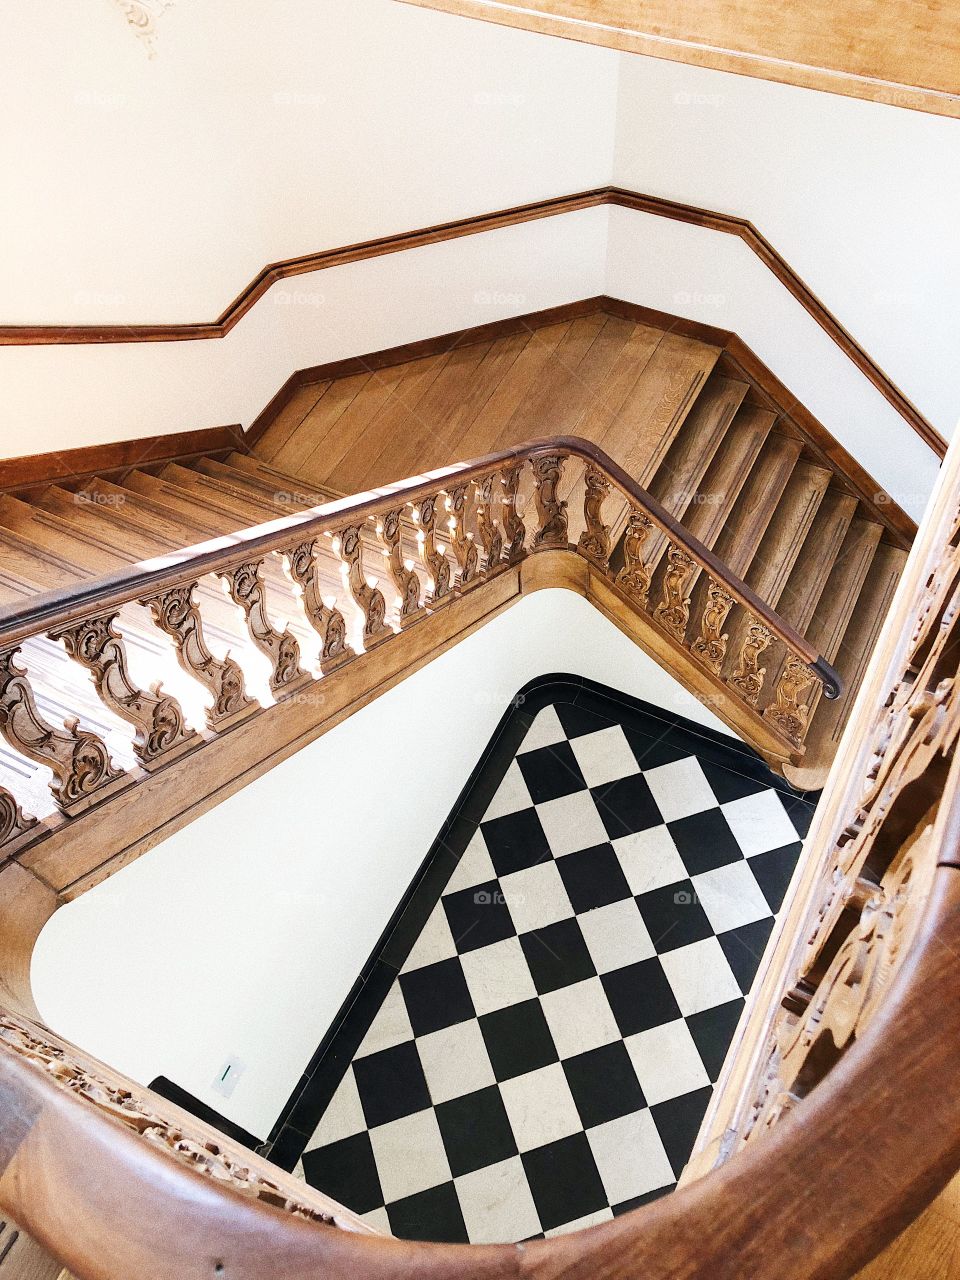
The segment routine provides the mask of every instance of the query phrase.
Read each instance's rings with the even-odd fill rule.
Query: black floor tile
[[[743,853],[732,832],[722,812],[718,808],[703,811],[668,823],[668,829],[687,869],[691,876],[698,875],[743,858]]]
[[[745,995],[750,991],[774,924],[773,916],[728,931],[718,936],[722,949],[742,991]]]
[[[392,1233],[400,1239],[429,1241],[439,1243],[470,1243],[454,1184],[449,1182],[390,1204],[387,1210]]]
[[[622,1041],[618,1041],[563,1061],[563,1070],[585,1129],[593,1127],[642,1109],[646,1103],[626,1048]]]
[[[376,1164],[369,1135],[365,1132],[304,1154],[302,1161],[305,1177],[308,1184],[359,1213],[365,1213],[382,1206],[384,1202]]]
[[[568,742],[562,742],[519,754],[516,760],[534,804],[540,804],[584,789],[586,784],[575,756]]]
[[[779,912],[801,853],[802,845],[799,841],[752,857],[748,862],[773,914]]]
[[[479,1022],[487,1050],[497,1081],[503,1081],[558,1061],[559,1056],[539,1001],[533,999],[481,1016]]]
[[[499,877],[536,865],[552,856],[550,846],[534,808],[529,808],[515,813],[483,822],[481,828],[494,868]]]
[[[564,856],[557,860],[557,867],[574,910],[578,914],[633,896],[620,862],[612,846],[604,844]]]
[[[369,1127],[374,1127],[414,1113],[430,1106],[430,1097],[416,1045],[410,1041],[355,1060],[353,1069],[365,1118]]]
[[[652,941],[659,954],[705,939],[714,934],[704,910],[697,900],[694,888],[689,879],[641,894],[635,900]]]
[[[607,1207],[606,1195],[586,1135],[580,1133],[525,1153],[521,1157],[535,1204],[544,1230],[548,1230]]]
[[[679,1179],[689,1159],[712,1094],[710,1086],[653,1106],[651,1112],[675,1175]]]
[[[420,968],[400,975],[399,981],[414,1035],[421,1036],[472,1018],[476,1013],[459,959],[453,958]]]
[[[452,1174],[457,1177],[500,1162],[517,1154],[517,1147],[499,1088],[492,1086],[436,1106],[436,1114]]]
[[[744,999],[739,999],[704,1011],[686,1018],[687,1025],[711,1081],[715,1083],[721,1071],[744,1007]]]
[[[596,970],[576,919],[569,919],[520,936],[520,942],[537,991],[542,994],[585,980],[596,975]]]
[[[441,900],[454,941],[460,954],[486,946],[514,935],[516,930],[499,881],[494,880],[446,895]]]
[[[613,840],[663,824],[662,816],[643,775],[634,775],[591,789],[591,793],[609,838]]]
[[[601,975],[601,981],[622,1035],[626,1037],[681,1017],[678,1004],[661,965],[656,957]]]

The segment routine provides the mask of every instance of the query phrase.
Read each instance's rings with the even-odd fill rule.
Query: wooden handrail
[[[823,802],[806,856],[815,878],[792,920],[786,986],[769,991],[768,1034],[739,1092],[725,1141],[709,1170],[674,1194],[608,1223],[550,1240],[487,1247],[420,1244],[358,1233],[347,1211],[214,1137],[204,1127],[21,1017],[0,1015],[0,1205],[83,1280],[145,1279],[301,1280],[306,1276],[359,1280],[669,1280],[847,1280],[885,1246],[943,1187],[960,1165],[960,1013],[956,974],[960,943],[960,686],[957,680],[955,586],[960,572],[960,445],[948,462]],[[559,549],[567,528],[556,488],[565,441],[532,450],[541,542]],[[595,501],[586,533],[603,542]],[[580,552],[603,559],[587,540]]]
[[[186,573],[191,577],[228,570],[290,544],[291,536],[306,538],[336,532],[346,524],[358,524],[401,504],[413,504],[452,483],[465,484],[509,463],[547,453],[562,453],[596,466],[675,543],[680,545],[780,640],[809,665],[823,685],[825,698],[838,698],[842,688],[840,677],[828,661],[797,631],[673,517],[617,463],[594,444],[580,437],[559,436],[533,440],[466,462],[451,465],[365,493],[337,500],[227,536],[215,539],[100,577],[93,582],[36,594],[27,604],[0,608],[0,643],[6,647],[39,632],[62,628],[92,613],[113,609],[125,603],[161,593],[183,582]]]

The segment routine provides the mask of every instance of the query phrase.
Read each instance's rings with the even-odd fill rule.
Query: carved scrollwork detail
[[[763,713],[766,720],[777,728],[796,746],[801,745],[806,732],[809,708],[801,699],[816,677],[806,663],[795,655],[790,655],[777,682],[773,700]]]
[[[663,580],[661,603],[655,609],[654,616],[678,640],[683,641],[689,619],[690,598],[685,592],[693,571],[696,567],[696,561],[679,546],[671,543],[667,552],[667,566]]]
[[[484,571],[488,573],[502,563],[503,551],[503,536],[493,516],[493,488],[495,476],[490,474],[477,483],[477,505],[476,509],[478,530],[484,553]]]
[[[347,642],[345,618],[340,610],[333,605],[326,604],[321,595],[321,586],[316,552],[317,539],[308,539],[285,552],[290,575],[301,591],[304,610],[310,623],[321,638],[320,670],[325,674],[356,655],[354,650]]]
[[[715,580],[710,578],[707,589],[707,602],[701,620],[701,633],[691,646],[692,651],[712,672],[719,673],[726,655],[729,636],[722,633],[723,625],[737,600]]]
[[[651,575],[644,562],[643,549],[649,534],[654,525],[650,517],[640,511],[635,510],[630,513],[623,543],[624,565],[616,577],[616,584],[641,607],[646,604],[652,580]]]
[[[449,596],[452,589],[451,580],[451,565],[445,554],[440,550],[436,542],[435,526],[436,520],[436,497],[429,497],[419,502],[415,508],[415,519],[418,525],[418,540],[421,561],[432,581],[432,588],[427,597],[427,603],[436,605]]]
[[[610,528],[602,522],[602,507],[610,491],[610,482],[599,470],[589,465],[585,474],[584,516],[586,528],[579,538],[578,547],[581,553],[596,563],[605,571],[608,566],[611,544]]]
[[[334,1208],[327,1211],[304,1196],[292,1179],[281,1174],[271,1179],[253,1165],[248,1153],[226,1139],[215,1138],[200,1125],[194,1132],[179,1117],[174,1121],[163,1116],[161,1098],[118,1076],[48,1035],[42,1027],[0,1009],[0,1053],[12,1055],[40,1070],[57,1088],[77,1098],[93,1110],[121,1124],[177,1163],[236,1191],[247,1198],[267,1203],[288,1213],[325,1226],[339,1226]]]
[[[10,851],[15,842],[20,843],[21,839],[38,826],[38,819],[24,813],[14,795],[4,787],[0,785],[0,858]]]
[[[392,579],[399,595],[399,621],[401,628],[410,623],[420,612],[421,586],[419,576],[403,555],[401,518],[403,514],[402,509],[395,509],[384,514],[377,527],[377,532],[383,547]]]
[[[116,612],[84,620],[69,627],[50,632],[51,638],[62,641],[68,654],[91,673],[98,696],[107,708],[135,728],[134,753],[147,769],[202,743],[200,736],[186,725],[180,705],[174,698],[164,693],[158,681],[149,692],[140,689],[130,678],[124,641],[116,626]]]
[[[60,809],[71,816],[132,780],[112,764],[106,745],[94,733],[80,729],[77,718],[66,721],[63,730],[52,726],[40,715],[25,671],[14,664],[15,648],[0,652],[0,732],[13,748],[37,763],[49,767],[54,775],[51,791]]]
[[[238,664],[229,655],[222,661],[216,659],[207,646],[203,632],[202,618],[194,598],[197,583],[186,583],[141,600],[141,604],[149,608],[157,626],[173,639],[179,663],[186,672],[197,679],[213,696],[213,703],[206,711],[207,724],[215,731],[242,714],[254,711],[259,704],[246,694],[242,672]]]
[[[298,643],[290,631],[278,632],[274,629],[267,614],[260,562],[251,561],[218,573],[226,585],[231,599],[240,607],[243,612],[251,639],[256,646],[272,663],[270,686],[273,693],[279,695],[309,681],[311,677],[300,668],[300,652]]]
[[[773,641],[773,633],[754,616],[750,615],[738,658],[736,671],[729,678],[730,685],[737,690],[748,703],[755,706],[758,702],[767,668],[759,666],[759,657]]]
[[[463,589],[477,581],[479,558],[479,551],[471,535],[465,530],[465,516],[467,485],[459,485],[447,491],[447,505],[452,548],[459,567],[458,586]]]
[[[351,525],[341,530],[335,540],[335,546],[347,570],[347,579],[352,597],[362,612],[364,620],[362,634],[364,647],[368,649],[388,638],[393,633],[385,623],[386,603],[383,593],[375,586],[368,582],[362,567],[361,525]]]
[[[538,520],[538,528],[534,535],[534,548],[564,547],[568,545],[567,501],[559,499],[558,490],[562,478],[566,454],[546,454],[536,456],[532,460]]]
[[[502,518],[505,540],[505,559],[512,564],[523,557],[525,552],[526,527],[518,511],[518,492],[523,463],[519,462],[505,466],[501,474],[502,501],[501,506]]]

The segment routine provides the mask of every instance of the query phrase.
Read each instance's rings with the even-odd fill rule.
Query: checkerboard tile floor
[[[480,1242],[516,1241],[600,1222],[672,1190],[687,1160],[796,860],[810,811],[733,752],[691,750],[692,735],[642,733],[587,710],[562,703],[540,711],[301,1157],[306,1179],[392,1234],[412,1238]]]

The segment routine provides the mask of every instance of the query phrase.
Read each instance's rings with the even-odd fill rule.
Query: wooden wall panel
[[[712,0],[520,0],[400,0],[405,3],[652,56],[954,117],[960,117],[960,7],[955,3],[928,3],[923,0],[854,0],[840,5],[827,0],[787,0],[775,5],[756,0],[727,4]]]

